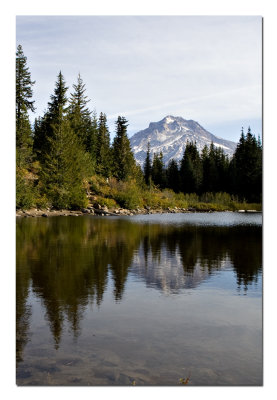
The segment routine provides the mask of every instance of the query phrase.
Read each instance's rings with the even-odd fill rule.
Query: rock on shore
[[[144,208],[129,209],[119,208],[108,209],[107,206],[102,206],[99,204],[78,210],[64,210],[45,209],[41,210],[34,208],[27,210],[16,210],[16,217],[40,217],[63,216],[80,216],[84,215],[101,216],[131,216],[141,214],[152,214],[175,213],[183,213],[206,212],[214,212],[211,210],[198,210],[194,208],[189,207],[189,208],[168,207],[167,209],[152,209],[151,207],[147,206]],[[252,210],[238,210],[237,212],[251,212],[255,213],[260,211]]]
[[[121,208],[109,209],[105,206],[97,205],[93,207],[84,208],[78,211],[72,210],[63,210],[45,209],[41,210],[34,208],[27,210],[16,210],[16,217],[40,217],[63,216],[80,216],[84,215],[107,216],[130,216],[140,214],[151,214],[174,213],[178,213],[189,212],[194,211],[186,209],[174,207],[175,208],[159,209],[152,209],[149,207],[132,209],[132,210]]]

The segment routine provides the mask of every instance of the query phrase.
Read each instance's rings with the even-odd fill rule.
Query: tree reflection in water
[[[28,304],[28,295],[31,289],[42,301],[54,340],[55,348],[59,347],[65,320],[68,321],[75,338],[80,334],[80,324],[85,310],[89,304],[100,306],[108,283],[108,275],[112,277],[114,289],[114,300],[118,302],[122,297],[129,272],[143,278],[146,284],[168,293],[191,287],[195,287],[215,271],[220,270],[228,262],[236,273],[238,286],[247,290],[248,285],[256,281],[261,270],[262,258],[261,226],[235,226],[227,227],[182,225],[137,223],[129,219],[115,219],[83,217],[78,218],[66,217],[54,217],[46,219],[21,219],[17,221],[17,278],[16,283],[17,317],[17,361],[21,361],[23,349],[27,342],[31,308]]]

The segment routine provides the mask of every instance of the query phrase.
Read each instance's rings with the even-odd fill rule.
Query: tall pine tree
[[[34,205],[34,181],[28,178],[30,170],[33,156],[32,153],[32,132],[29,118],[28,111],[34,112],[34,100],[32,100],[33,92],[32,87],[35,82],[31,80],[31,74],[27,65],[27,59],[25,56],[21,45],[17,46],[16,59],[16,140],[16,206],[19,208],[29,208]]]
[[[220,191],[219,184],[219,170],[218,166],[219,160],[219,156],[218,149],[216,149],[212,141],[209,148],[208,153],[204,152],[202,154],[203,172],[203,176],[202,193],[209,192],[216,192]]]
[[[26,112],[30,111],[34,112],[35,110],[34,104],[34,100],[32,100],[33,92],[32,87],[36,82],[31,80],[31,74],[27,65],[27,58],[28,57],[24,56],[23,50],[21,45],[18,45],[16,55],[16,123],[19,124],[22,117]]]
[[[97,142],[98,130],[98,125],[97,114],[95,110],[93,110],[91,118],[91,122],[90,133],[88,137],[87,138],[87,146],[86,148],[89,153],[90,153],[93,163],[96,163]]]
[[[163,159],[163,153],[161,152],[158,154],[154,154],[154,155],[151,172],[151,176],[154,184],[160,188],[160,189],[164,189],[166,185],[166,177]]]
[[[64,78],[60,70],[58,75],[57,80],[55,84],[54,93],[50,97],[50,102],[48,102],[48,108],[46,112],[37,125],[34,134],[34,150],[37,154],[38,158],[43,162],[46,154],[50,152],[49,143],[50,143],[48,139],[54,136],[54,130],[58,126],[62,124],[63,119],[66,114],[67,97],[66,94],[68,88],[65,83]]]
[[[30,164],[32,153],[32,134],[28,111],[35,112],[34,100],[32,100],[33,92],[32,86],[36,82],[31,80],[31,74],[27,65],[27,58],[23,52],[22,46],[18,44],[16,55],[16,146],[17,166],[20,168],[25,167]]]
[[[127,131],[128,121],[123,117],[119,116],[116,122],[116,134],[113,142],[112,149],[113,174],[117,179],[122,180],[127,180],[128,178],[135,177],[137,172],[135,160],[131,148],[129,139],[127,135]]]
[[[110,136],[107,124],[107,119],[105,114],[101,112],[99,117],[98,128],[96,138],[95,148],[96,158],[96,168],[95,166],[96,173],[101,175],[107,178],[111,175],[111,157],[110,140]]]
[[[41,174],[41,178],[46,196],[50,201],[52,206],[59,209],[62,208],[73,209],[86,206],[87,200],[83,180],[91,174],[89,154],[84,150],[78,138],[73,131],[68,120],[64,117],[60,122],[53,125],[52,135],[47,138],[49,151],[45,155],[43,167]]]
[[[151,177],[151,173],[152,165],[150,155],[150,144],[148,141],[147,151],[145,160],[143,168],[145,182],[148,187],[150,185]]]
[[[181,161],[180,172],[180,180],[181,190],[185,193],[199,193],[202,181],[202,166],[200,156],[196,144],[197,143],[187,142],[183,157]]]
[[[88,108],[87,105],[90,101],[86,95],[85,96],[86,88],[79,73],[77,80],[77,84],[73,84],[74,93],[71,93],[69,101],[69,106],[67,111],[72,128],[74,132],[78,137],[83,145],[85,150],[91,154],[92,140],[93,142],[92,136],[95,132],[92,126],[91,112]]]
[[[180,190],[180,177],[178,165],[177,160],[171,159],[166,170],[167,186],[167,187],[171,189],[176,193],[178,193]]]
[[[232,160],[230,164],[230,175],[232,178],[232,189],[233,193],[237,194],[242,201],[244,199],[251,202],[260,202],[262,199],[262,146],[260,140],[258,140],[252,134],[249,126],[246,137],[242,129],[241,136]]]

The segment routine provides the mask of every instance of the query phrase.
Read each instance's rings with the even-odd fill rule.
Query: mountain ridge
[[[196,142],[197,149],[201,152],[205,145],[209,146],[213,142],[216,147],[221,147],[228,156],[232,156],[236,148],[237,143],[218,137],[207,131],[197,122],[193,120],[187,120],[179,116],[168,115],[158,122],[150,122],[148,128],[147,128],[136,133],[130,138],[130,142],[136,161],[142,166],[146,156],[148,141],[150,144],[150,153],[153,158],[154,153],[163,153],[165,166],[167,165],[171,159],[175,159],[176,161],[180,161],[183,155],[187,142]]]

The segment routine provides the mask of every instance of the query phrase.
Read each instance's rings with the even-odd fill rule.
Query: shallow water
[[[17,385],[178,385],[181,378],[189,378],[189,385],[262,385],[262,214],[218,213],[201,213],[197,214],[177,214],[143,215],[131,217],[72,217],[26,218],[17,221]]]

